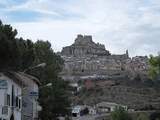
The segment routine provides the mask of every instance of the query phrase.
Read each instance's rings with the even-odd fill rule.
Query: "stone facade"
[[[142,71],[144,72],[148,69],[148,65],[147,64],[148,58],[146,57],[139,56],[131,58],[129,57],[128,50],[126,50],[126,53],[119,55],[115,55],[111,54],[108,50],[106,50],[104,45],[97,43],[93,42],[92,37],[90,36],[86,36],[78,35],[74,43],[70,46],[64,47],[60,53],[61,57],[65,60],[65,64],[62,73],[61,71],[61,76],[66,80],[73,80],[73,81],[77,80],[94,78],[92,79],[100,78],[107,79],[111,77],[122,77],[128,75],[128,73],[132,73],[130,74],[132,75],[138,71],[138,73]]]

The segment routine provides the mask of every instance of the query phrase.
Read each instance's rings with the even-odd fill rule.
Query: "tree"
[[[156,56],[152,56],[151,54],[149,61],[150,65],[149,74],[152,79],[159,79],[160,77],[160,55]]]
[[[42,70],[37,72],[35,70],[34,72],[40,80],[42,84],[42,86],[47,84],[48,83],[52,83],[52,87],[46,88],[48,87],[44,87],[44,88],[40,90],[40,103],[43,109],[40,115],[41,119],[44,120],[49,120],[56,119],[58,116],[63,115],[68,115],[70,111],[69,109],[70,107],[70,103],[68,97],[69,96],[67,90],[68,92],[68,83],[61,79],[58,75],[59,73],[62,69],[63,65],[63,61],[60,56],[56,55],[53,51],[51,47],[51,44],[47,41],[38,40],[34,45],[35,55],[35,63],[33,64],[38,64],[44,62],[48,65]],[[33,74],[33,71],[32,72]]]
[[[1,70],[7,69],[12,67],[13,68],[16,63],[17,65],[16,59],[18,56],[18,52],[17,52],[18,50],[15,37],[17,35],[17,31],[14,29],[9,25],[3,25],[1,21],[0,22],[0,59],[1,57],[0,62],[0,66]]]
[[[150,114],[149,119],[152,120],[160,120],[160,112],[154,112]]]
[[[59,77],[58,76],[59,73],[62,69],[63,65],[63,61],[60,56],[56,55],[53,51],[49,42],[40,40],[35,43],[34,43],[30,40],[25,40],[22,38],[16,38],[17,33],[17,29],[13,29],[11,25],[3,25],[1,21],[0,22],[0,71],[22,71],[28,68],[44,62],[48,65],[43,69],[41,68],[34,69],[30,69],[26,71],[27,73],[32,75],[35,76],[40,79],[42,86],[44,86],[48,83],[52,83],[52,87],[40,87],[40,97],[39,101],[43,109],[42,110],[41,115],[40,113],[41,120],[52,120],[59,116],[60,115],[64,114],[65,115],[69,114],[70,103],[68,97],[68,83],[63,80]]]
[[[4,25],[0,20],[0,59],[0,70],[2,71],[6,70],[4,71],[12,70],[16,71],[20,71],[32,65],[32,64],[34,60],[33,44],[31,40],[25,40],[22,38],[16,38],[17,32],[17,30],[12,28],[12,26],[10,25]]]
[[[35,60],[34,45],[34,43],[30,40],[29,39],[25,40],[22,38],[18,38],[20,39],[17,39],[18,50],[19,56],[19,68],[22,72],[25,68],[26,69],[32,66]]]
[[[116,107],[114,111],[112,112],[111,113],[111,119],[114,120],[131,120],[131,118],[127,112],[128,111],[123,110],[125,109],[121,107]]]

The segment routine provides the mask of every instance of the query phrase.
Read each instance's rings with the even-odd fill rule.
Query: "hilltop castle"
[[[86,36],[78,35],[74,43],[70,46],[64,47],[60,54],[64,60],[64,64],[63,71],[59,74],[63,79],[74,83],[79,81],[83,84],[82,86],[87,89],[83,94],[83,96],[79,95],[77,100],[77,96],[73,101],[78,103],[83,101],[84,104],[94,105],[93,101],[97,103],[99,102],[108,101],[117,103],[122,104],[134,109],[143,109],[150,108],[159,109],[159,100],[160,100],[158,92],[153,88],[145,86],[148,79],[148,70],[149,66],[148,61],[148,56],[143,56],[129,57],[128,50],[123,54],[119,55],[115,55],[111,54],[108,50],[106,50],[104,45],[98,43],[94,43],[91,36]],[[88,88],[90,90],[87,92]]]
[[[70,46],[64,47],[60,53],[61,57],[65,60],[65,64],[62,73],[61,71],[61,76],[66,80],[71,80],[76,81],[86,79],[102,79],[117,78],[121,78],[126,76],[127,75],[133,76],[137,73],[141,74],[139,73],[145,74],[148,68],[148,58],[145,56],[138,56],[131,58],[129,57],[128,50],[126,50],[126,53],[119,55],[113,55],[107,50],[106,50],[104,45],[102,44],[93,42],[92,37],[93,36],[82,35],[78,35],[74,43]]]

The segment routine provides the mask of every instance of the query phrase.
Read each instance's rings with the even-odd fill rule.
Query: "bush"
[[[130,116],[127,111],[123,110],[125,109],[121,107],[116,107],[114,111],[112,112],[111,113],[111,120],[132,120]]]
[[[150,115],[150,120],[160,120],[160,112],[155,112]]]
[[[146,114],[142,113],[140,113],[137,118],[137,120],[149,120],[149,118]]]

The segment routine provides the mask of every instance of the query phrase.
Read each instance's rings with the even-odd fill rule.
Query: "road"
[[[76,117],[72,117],[72,120],[96,120],[94,119],[98,116],[94,115],[84,115],[86,116]]]
[[[99,118],[110,115],[111,114],[108,113],[99,115],[98,114],[96,115],[87,115],[79,117],[72,117],[72,120],[96,120],[96,118]]]

